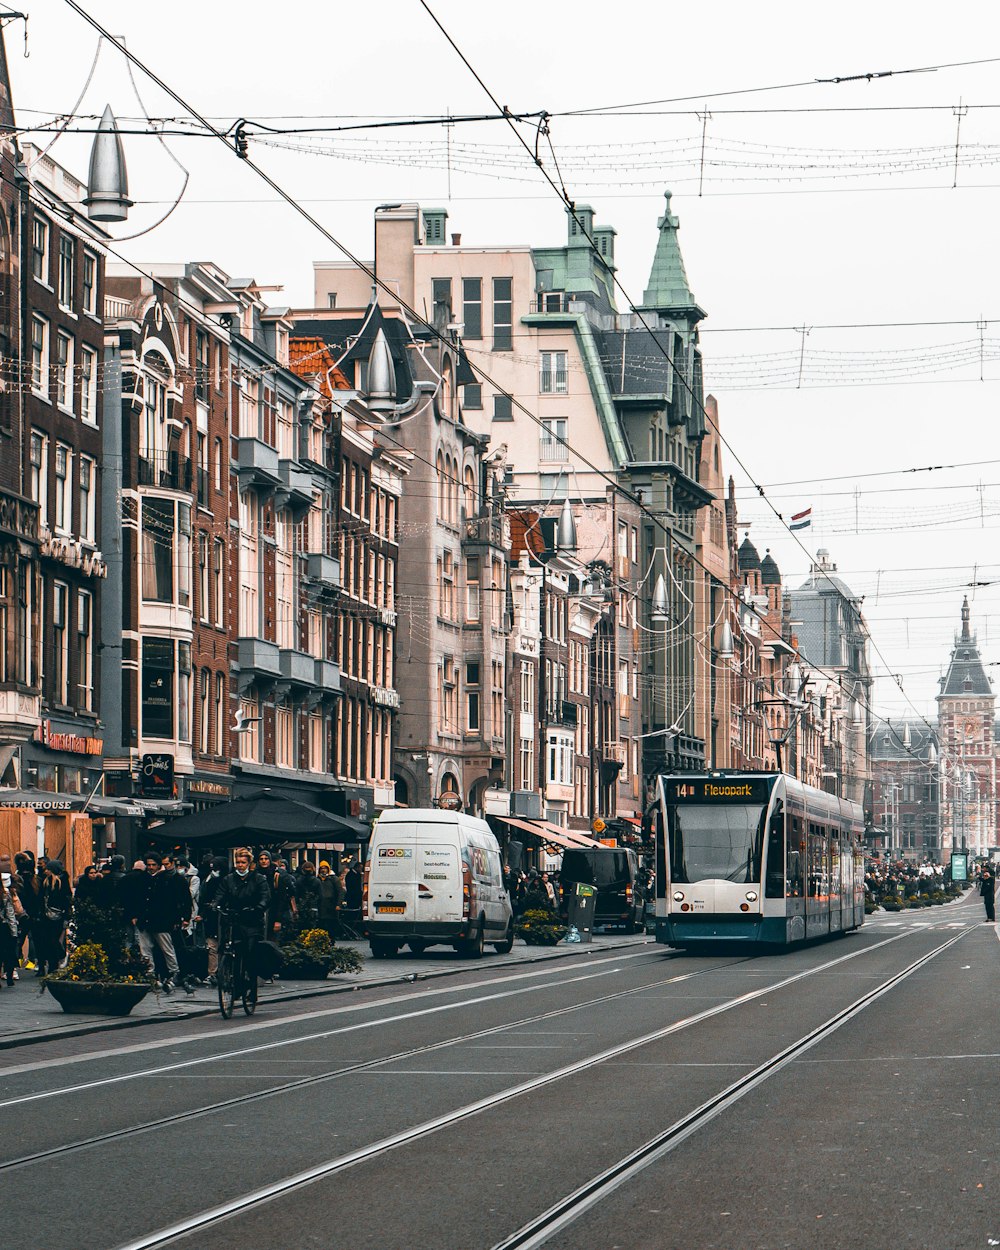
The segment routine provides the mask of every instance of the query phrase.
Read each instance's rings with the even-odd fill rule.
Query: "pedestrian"
[[[162,980],[162,989],[170,994],[180,975],[174,939],[181,926],[190,920],[192,903],[190,890],[186,878],[177,874],[172,856],[160,856],[153,851],[146,855],[146,869],[150,879],[149,890],[144,916],[140,917],[138,935],[140,950],[152,969],[155,969],[155,948],[161,951],[167,975]]]
[[[37,962],[36,976],[56,971],[66,958],[65,933],[72,906],[72,892],[67,875],[60,860],[54,858],[46,860],[41,887],[41,914],[34,927]]]
[[[11,873],[3,871],[0,875],[0,972],[5,978],[7,987],[13,986],[17,979],[17,969],[19,946],[19,924],[23,909]]]
[[[295,879],[287,870],[284,860],[276,859],[271,862],[268,882],[270,889],[270,906],[268,916],[270,934],[280,943],[288,942],[293,937],[297,913],[297,905],[295,897]]]
[[[30,969],[36,966],[33,930],[42,911],[41,881],[36,869],[34,857],[30,852],[20,852],[15,857],[16,872],[12,878],[24,911],[19,923],[19,941],[18,950],[21,961],[26,968]],[[25,941],[28,945],[27,958],[25,958]]]
[[[982,896],[985,908],[987,922],[995,922],[995,894],[996,880],[992,863],[985,863],[982,869],[979,881],[979,889]]]
[[[112,912],[121,907],[122,884],[125,878],[125,860],[123,856],[117,854],[112,856],[106,866],[107,871],[102,870],[99,888],[94,901],[99,907],[108,912]]]
[[[220,888],[228,868],[228,861],[224,856],[212,858],[207,875],[202,882],[199,898],[200,911],[208,954],[207,977],[209,985],[215,985],[218,962],[219,924],[217,901]]]
[[[320,921],[321,893],[316,875],[316,869],[313,862],[307,859],[300,866],[300,871],[296,880],[295,895],[296,908],[299,931],[302,932],[318,926]]]
[[[317,880],[320,895],[319,912],[320,927],[324,928],[335,941],[340,935],[340,920],[339,913],[344,899],[344,889],[339,877],[332,871],[330,863],[324,860],[319,865]]]
[[[90,864],[84,870],[77,879],[74,889],[74,907],[78,907],[82,903],[92,903],[99,905],[98,901],[102,891],[100,876],[96,865]]]

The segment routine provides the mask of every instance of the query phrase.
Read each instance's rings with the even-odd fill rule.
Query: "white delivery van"
[[[504,884],[498,842],[485,821],[464,814],[436,809],[395,809],[384,812],[374,825],[364,877],[363,916],[374,958],[394,955],[404,943],[417,953],[432,945],[451,945],[459,952],[472,957],[481,957],[485,943],[493,944],[499,953],[509,953],[514,939],[512,906]]]

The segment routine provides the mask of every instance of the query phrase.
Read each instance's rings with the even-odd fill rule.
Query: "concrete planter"
[[[68,980],[51,980],[46,982],[46,987],[67,1014],[91,1014],[111,1016],[128,1016],[133,1009],[149,992],[150,986],[145,984],[122,982],[80,982]]]

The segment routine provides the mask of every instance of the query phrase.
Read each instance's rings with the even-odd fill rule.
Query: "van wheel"
[[[477,959],[482,957],[484,953],[484,919],[480,918],[476,934],[470,939],[462,943],[461,949],[460,953],[469,958]]]
[[[494,949],[499,954],[509,954],[513,947],[515,935],[513,917],[509,922],[505,938],[502,942],[494,943]]]
[[[380,959],[395,956],[398,952],[398,946],[389,940],[377,938],[371,938],[370,943],[371,951],[373,958]]]
[[[422,955],[427,948],[427,943],[421,940],[410,940],[407,944],[411,952],[416,955]]]

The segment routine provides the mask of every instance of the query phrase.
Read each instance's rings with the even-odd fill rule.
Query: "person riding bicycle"
[[[258,873],[250,871],[254,856],[247,847],[238,847],[233,852],[234,869],[223,878],[214,900],[216,910],[231,921],[233,942],[242,946],[248,968],[253,966],[254,949],[263,932],[265,915],[269,901],[267,883]]]

